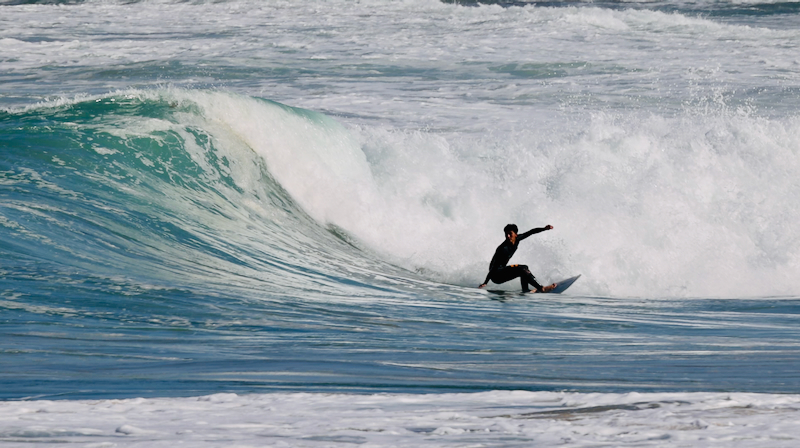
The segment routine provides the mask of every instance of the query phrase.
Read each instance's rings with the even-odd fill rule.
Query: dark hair
[[[514,224],[509,224],[504,227],[504,233],[509,233],[509,231],[513,231],[514,233],[518,233],[518,227]]]

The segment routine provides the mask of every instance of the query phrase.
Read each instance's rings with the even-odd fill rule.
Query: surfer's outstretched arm
[[[547,226],[539,228],[535,228],[521,234],[517,235],[517,240],[520,241],[530,236],[544,231],[553,229],[553,225],[547,225]]]

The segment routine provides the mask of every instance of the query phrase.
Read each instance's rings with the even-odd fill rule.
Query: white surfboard
[[[581,274],[567,279],[555,282],[558,286],[548,293],[558,294],[562,293],[567,289],[579,278],[580,278]]]

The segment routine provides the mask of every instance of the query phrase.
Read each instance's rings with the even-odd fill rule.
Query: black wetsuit
[[[522,291],[529,292],[528,284],[533,285],[537,291],[541,291],[542,287],[533,276],[526,265],[515,265],[507,266],[507,264],[515,252],[518,246],[520,241],[534,234],[547,230],[547,228],[536,228],[518,235],[515,243],[513,245],[507,238],[503,243],[498,246],[490,264],[489,272],[484,283],[485,285],[490,280],[495,283],[500,284],[519,277],[521,281]]]

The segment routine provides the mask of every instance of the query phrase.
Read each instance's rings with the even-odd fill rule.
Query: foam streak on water
[[[64,402],[0,403],[0,436],[13,446],[28,446],[51,443],[71,445],[168,447],[178,443],[189,443],[193,446],[285,446],[300,447],[365,445],[370,446],[419,447],[461,446],[467,445],[525,447],[532,445],[589,447],[601,445],[658,447],[673,444],[684,446],[724,446],[731,447],[792,446],[796,441],[794,417],[800,408],[796,396],[770,400],[756,394],[586,394],[511,392],[489,392],[476,394],[344,396],[340,395],[278,394],[247,396],[221,394],[190,399],[167,399]]]

